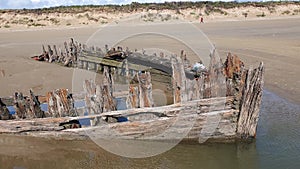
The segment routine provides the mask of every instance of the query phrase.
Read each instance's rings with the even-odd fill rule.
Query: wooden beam
[[[256,137],[256,130],[258,122],[259,114],[259,110],[262,98],[263,86],[264,82],[263,78],[264,70],[263,62],[262,64],[261,62],[258,68],[253,70],[249,69],[246,73],[246,79],[242,94],[242,98],[241,103],[239,119],[238,123],[237,134],[238,134],[243,138],[247,138]]]

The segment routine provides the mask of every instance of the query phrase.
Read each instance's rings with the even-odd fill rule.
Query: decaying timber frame
[[[14,105],[16,112],[16,118],[22,118],[20,119],[27,118],[41,118],[45,117],[45,115],[44,111],[42,111],[40,107],[40,103],[38,99],[34,94],[32,90],[30,90],[30,94],[29,97],[24,97],[22,93],[20,92],[16,92],[14,96]]]
[[[128,63],[125,58],[121,67],[121,74],[127,78],[128,86],[128,92],[126,98],[126,106],[127,110],[117,110],[118,106],[115,99],[114,82],[114,73],[111,67],[103,66],[103,84],[96,84],[94,80],[86,79],[83,84],[85,94],[84,99],[87,116],[78,116],[77,110],[74,106],[74,100],[71,93],[64,89],[55,90],[47,93],[48,112],[41,111],[39,99],[30,91],[29,97],[25,97],[22,93],[16,93],[14,97],[16,113],[16,117],[24,119],[40,118],[45,117],[55,117],[59,118],[58,122],[64,122],[70,120],[79,120],[84,118],[88,118],[92,121],[96,121],[101,117],[104,119],[109,117],[117,119],[121,117],[127,117],[129,121],[120,123],[115,120],[108,120],[110,129],[117,132],[117,136],[122,136],[126,139],[153,139],[153,136],[165,129],[170,127],[176,121],[178,117],[183,117],[181,123],[174,126],[170,129],[171,133],[177,133],[190,124],[192,119],[193,125],[189,132],[184,139],[189,140],[200,140],[200,137],[221,140],[254,138],[256,135],[256,131],[259,115],[259,109],[262,97],[264,68],[262,62],[257,69],[246,69],[243,62],[236,55],[228,54],[226,61],[222,63],[213,50],[210,56],[211,60],[208,69],[202,72],[194,78],[187,77],[186,67],[184,66],[187,62],[183,56],[179,57],[173,56],[170,61],[173,97],[173,104],[164,106],[156,107],[152,95],[152,73],[147,71],[129,73]],[[65,51],[71,55],[71,62],[75,62],[79,58],[74,57],[80,48],[88,48],[76,44],[76,42],[71,42],[69,46],[65,42]],[[55,46],[53,52],[48,46],[48,53],[44,49],[44,53],[50,55],[55,59],[60,58],[59,53]],[[0,113],[1,117],[7,117],[6,105],[1,102]],[[91,123],[87,130],[92,127],[100,127],[100,128],[108,124],[100,121],[96,123]],[[209,131],[205,126],[211,123],[215,127],[215,131]],[[135,84],[128,81],[129,77],[136,79]],[[51,131],[60,131],[63,129],[51,127]],[[163,139],[170,135],[161,135],[161,137],[156,139]],[[42,130],[50,129],[42,125]],[[115,136],[112,131],[109,136]],[[50,124],[57,124],[55,121]],[[108,136],[106,132],[103,136]]]
[[[49,91],[46,95],[48,106],[48,116],[51,117],[58,117],[73,116],[77,116],[76,111],[74,107],[74,100],[71,93],[67,92],[69,91],[65,89],[57,89],[57,90],[50,92]]]

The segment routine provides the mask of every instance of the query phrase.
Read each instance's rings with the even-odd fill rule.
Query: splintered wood
[[[34,94],[32,90],[30,90],[30,96],[25,98],[21,92],[16,92],[14,98],[14,105],[16,112],[16,117],[19,118],[23,119],[24,118],[41,118],[45,117],[45,113],[41,110],[40,106],[40,102],[39,102],[37,97]]]
[[[53,117],[58,117],[73,116],[77,116],[76,111],[74,107],[74,101],[71,93],[69,93],[67,89],[57,89],[57,90],[50,92],[47,93],[48,112],[48,116]]]
[[[82,49],[82,45],[76,41],[74,41],[71,37],[70,43],[64,42],[64,49],[61,49],[59,46],[58,50],[56,45],[52,45],[54,46],[52,48],[51,45],[47,45],[47,50],[46,50],[44,45],[42,45],[42,54],[38,56],[34,56],[33,58],[37,60],[42,61],[55,62],[63,64],[65,66],[71,67],[72,66],[76,66],[78,57]]]
[[[258,68],[254,70],[251,69],[247,70],[244,67],[244,63],[235,55],[228,54],[225,62],[223,65],[220,59],[215,55],[215,51],[212,51],[210,64],[207,72],[203,72],[193,80],[186,79],[185,75],[182,70],[182,62],[180,58],[175,58],[172,63],[173,73],[173,79],[174,103],[179,103],[184,101],[199,100],[197,99],[234,96],[231,108],[239,111],[239,119],[237,127],[237,131],[240,137],[246,138],[255,137],[259,114],[259,109],[262,99],[263,77],[264,69],[263,64],[260,64]]]
[[[137,78],[138,84],[139,85],[134,84],[130,84],[129,87],[129,93],[127,97],[127,108],[129,109],[134,108],[153,107],[154,105],[154,104],[152,96],[152,89],[151,76],[150,72],[146,72],[144,73],[137,73],[135,77]]]
[[[5,105],[0,97],[0,120],[7,120],[12,119],[12,116],[11,116],[9,111],[7,107],[6,108],[6,103]]]
[[[172,58],[173,80],[173,91],[174,103],[178,103],[188,101],[206,98],[221,97],[226,96],[226,90],[225,77],[223,73],[223,65],[219,57],[217,57],[214,49],[210,55],[211,59],[208,71],[204,71],[199,74],[193,79],[187,79],[186,77],[182,59],[180,58]]]
[[[238,124],[237,132],[242,138],[255,137],[256,135],[256,130],[258,122],[259,114],[259,110],[262,98],[263,84],[264,84],[263,77],[264,70],[263,63],[261,63],[258,68],[254,69],[255,70],[250,69],[246,71],[245,72],[246,76],[246,80],[242,91],[242,95],[240,109],[240,114]]]
[[[174,58],[173,56],[172,60],[172,64],[173,80],[173,88],[174,94],[173,92],[174,99],[174,103],[178,103],[187,101],[188,100],[187,95],[187,84],[188,82],[186,77],[185,74],[184,66],[182,61],[181,58]]]
[[[83,85],[85,93],[85,98],[86,108],[89,114],[97,114],[105,112],[114,111],[116,110],[116,104],[113,97],[113,79],[111,73],[111,72],[108,67],[104,67],[104,75],[103,84],[97,84],[92,80],[85,80],[84,84]]]
[[[107,45],[104,52],[98,47],[89,47],[79,44],[72,39],[69,43],[65,42],[62,49],[52,45],[43,46],[43,53],[35,59],[61,63],[66,66],[77,66],[89,70],[103,71],[103,79],[101,79],[101,84],[97,84],[95,79],[86,79],[83,83],[85,107],[84,111],[89,114],[83,118],[90,118],[91,121],[97,121],[96,118],[104,117],[113,119],[115,129],[119,129],[125,135],[133,135],[141,133],[146,135],[162,126],[167,126],[168,122],[173,123],[178,116],[183,113],[184,119],[173,132],[175,133],[189,124],[191,118],[195,118],[195,124],[187,137],[195,138],[199,137],[206,123],[213,123],[217,125],[215,133],[211,133],[214,138],[251,138],[256,136],[256,131],[259,115],[259,109],[262,98],[264,66],[261,63],[257,69],[245,69],[244,64],[236,55],[228,54],[225,62],[223,63],[216,53],[215,49],[210,52],[210,62],[207,68],[200,62],[195,65],[195,70],[188,71],[189,63],[183,50],[180,57],[174,56],[167,58],[162,52],[158,62],[154,61],[157,59],[144,60],[138,57],[127,58],[126,53],[121,48],[109,50]],[[17,118],[32,118],[78,116],[72,94],[66,89],[60,89],[47,93],[48,112],[44,113],[40,107],[40,102],[31,90],[29,96],[23,96],[22,93],[16,92],[14,96],[14,104]],[[168,78],[168,90],[173,93],[173,104],[159,107],[154,107],[154,103],[152,93],[152,81],[156,78]],[[122,75],[126,77],[126,82],[128,85],[128,95],[126,96],[126,105],[127,110],[117,110],[117,94],[114,95],[115,86],[113,75],[117,76]],[[83,51],[91,55],[104,58],[110,60],[106,64],[94,62],[93,60],[88,60],[80,62],[76,65],[79,53]],[[12,118],[5,103],[0,98],[0,118],[7,120]],[[134,60],[138,63],[151,62],[151,68],[136,66],[132,67]],[[126,118],[130,123],[116,123],[120,117]],[[127,92],[122,87],[119,91]],[[72,119],[79,119],[84,117],[75,117]],[[211,121],[207,121],[210,118],[216,119]],[[122,93],[122,100],[125,97]],[[133,127],[133,123],[138,124]]]

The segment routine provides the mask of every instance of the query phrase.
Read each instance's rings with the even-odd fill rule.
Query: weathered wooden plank
[[[79,60],[92,62],[104,65],[109,66],[115,67],[122,68],[122,62],[114,60],[106,59],[98,57],[85,55],[85,57],[80,57]],[[129,69],[140,70],[147,70],[149,67],[144,66],[135,64],[128,63],[128,65]]]
[[[187,84],[187,79],[185,75],[185,72],[183,64],[181,59],[173,57],[171,60],[172,64],[172,69],[173,75],[172,73],[173,81],[173,89],[174,103],[178,103],[187,101],[188,99],[186,88],[187,88],[186,82]]]
[[[85,96],[86,107],[88,111],[89,114],[97,114],[105,112],[112,111],[116,110],[116,104],[113,97],[113,78],[108,67],[104,67],[103,78],[104,76],[103,82],[100,86],[100,84],[95,84],[95,82],[91,80],[85,80],[84,84]]]
[[[249,69],[246,73],[246,79],[242,94],[242,98],[241,103],[239,119],[238,123],[237,134],[238,134],[243,138],[247,138],[256,137],[256,131],[259,115],[259,108],[261,103],[262,97],[263,86],[264,82],[263,78],[264,68],[263,64],[261,63],[258,68],[253,70]]]
[[[132,115],[136,114],[140,112],[155,112],[173,116],[172,112],[179,111],[187,107],[195,106],[195,105],[201,109],[203,108],[215,111],[224,109],[224,99],[225,101],[225,105],[229,105],[228,109],[230,109],[230,105],[232,104],[233,98],[234,97],[222,97],[218,98],[211,98],[207,99],[195,100],[187,102],[169,105],[157,107],[150,107],[138,108],[127,110],[120,110],[102,113],[98,115],[92,115],[84,116],[85,119],[86,118],[93,118],[105,116],[123,116]],[[83,117],[74,117],[71,119],[78,119],[83,118]],[[203,113],[204,113],[208,111],[203,111]]]

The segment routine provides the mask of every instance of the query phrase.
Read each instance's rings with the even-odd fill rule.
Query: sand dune
[[[128,10],[126,7],[79,7],[73,7],[33,10],[0,10],[0,29],[5,30],[26,29],[30,29],[66,27],[93,26],[97,26],[104,25],[108,23],[116,22],[121,19],[134,15],[139,15],[139,22],[170,22],[178,20],[183,20],[189,22],[199,22],[199,18],[203,17],[205,22],[212,22],[228,20],[232,21],[247,20],[257,20],[284,17],[300,17],[300,4],[296,2],[275,3],[275,2],[271,4],[258,3],[240,4],[234,4],[226,3],[222,5],[214,4],[198,4],[201,6],[192,5],[184,7],[175,7],[171,5],[167,6],[159,5],[155,6],[135,7],[131,6]]]

